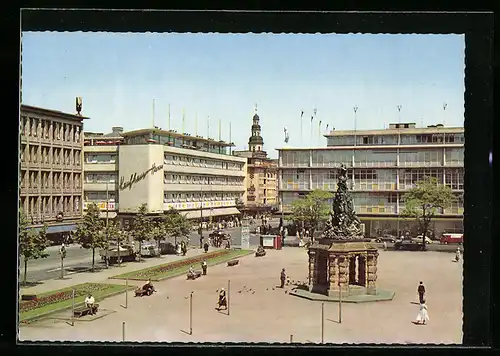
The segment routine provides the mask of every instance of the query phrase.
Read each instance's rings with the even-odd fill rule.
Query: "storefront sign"
[[[120,179],[119,188],[120,190],[124,190],[128,188],[130,190],[133,185],[144,179],[147,175],[149,173],[153,174],[157,172],[162,169],[163,169],[163,165],[156,166],[156,165],[157,164],[153,163],[152,167],[144,172],[138,175],[135,173],[131,175],[129,180],[125,182],[125,178],[122,176]]]
[[[224,207],[228,207],[235,206],[235,201],[210,201],[208,202],[195,202],[173,203],[164,203],[164,210],[168,211],[170,209],[180,210],[184,210],[201,209],[201,205],[203,205],[203,209],[208,209]]]
[[[104,201],[100,201],[102,202],[84,202],[83,205],[84,210],[88,209],[88,205],[92,203],[95,203],[101,211],[102,210],[106,210],[106,202]],[[109,202],[108,205],[108,210],[114,210],[118,208],[118,204],[114,202]]]

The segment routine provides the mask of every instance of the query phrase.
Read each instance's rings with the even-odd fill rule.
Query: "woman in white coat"
[[[427,307],[425,303],[425,300],[423,300],[421,304],[420,302],[420,308],[416,319],[414,323],[417,324],[425,324],[428,320],[429,322],[429,317]]]

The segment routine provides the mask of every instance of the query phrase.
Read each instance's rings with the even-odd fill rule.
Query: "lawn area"
[[[253,253],[253,250],[221,250],[178,261],[127,273],[115,276],[109,278],[113,279],[147,280],[158,281],[177,276],[186,273],[192,264],[196,270],[201,270],[201,261],[206,260],[208,266],[211,266],[226,262]]]
[[[20,322],[32,319],[54,312],[66,309],[72,307],[72,290],[75,289],[75,307],[83,303],[87,295],[90,291],[95,299],[96,303],[105,298],[111,296],[125,292],[126,286],[123,285],[96,283],[85,283],[66,288],[49,292],[43,293],[37,295],[37,301],[20,301],[19,310],[20,310],[19,317]],[[134,286],[128,286],[129,290],[134,289]]]

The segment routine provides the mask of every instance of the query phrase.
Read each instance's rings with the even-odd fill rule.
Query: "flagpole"
[[[153,129],[155,127],[154,122],[155,124],[155,99],[153,99],[152,106],[152,125]]]
[[[207,120],[207,140],[210,136],[210,118],[208,115]]]
[[[221,141],[221,119],[219,119],[218,126],[218,140]]]
[[[195,136],[198,136],[198,124],[197,111],[195,114]]]
[[[171,128],[171,123],[170,108],[170,104],[168,104],[168,128],[169,132]]]
[[[301,146],[303,146],[303,119],[303,115],[304,113],[302,109],[301,113],[300,126],[300,134],[301,140],[300,138]]]
[[[185,128],[185,110],[183,107],[182,112],[182,133],[184,136]]]
[[[232,152],[232,136],[231,121],[229,124],[229,142],[230,146],[229,149],[229,153],[231,156]]]

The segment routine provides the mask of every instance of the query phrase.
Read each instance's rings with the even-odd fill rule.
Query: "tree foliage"
[[[421,181],[417,182],[415,187],[408,191],[404,196],[405,207],[401,215],[407,219],[414,219],[417,223],[423,239],[423,243],[425,247],[425,239],[433,218],[442,213],[442,210],[448,208],[455,199],[457,199],[449,187],[438,183],[436,178],[427,176]]]
[[[92,249],[92,271],[95,267],[95,249],[106,247],[106,234],[104,222],[100,218],[100,210],[95,203],[90,203],[87,208],[87,211],[84,216],[82,221],[78,224],[75,236],[76,241],[85,249]]]
[[[139,207],[138,212],[135,217],[133,221],[131,232],[133,239],[139,243],[139,247],[138,251],[139,260],[141,260],[141,250],[142,242],[150,238],[151,237],[152,223],[151,219],[147,215],[147,204],[145,203]]]
[[[330,208],[327,201],[333,197],[333,194],[327,191],[316,189],[311,192],[304,197],[293,201],[292,204],[292,220],[298,225],[310,230],[312,236],[319,224],[327,220],[329,216]]]
[[[164,214],[162,216],[152,221],[152,227],[150,231],[150,237],[151,239],[156,241],[158,246],[158,251],[160,251],[160,242],[165,239],[166,234],[165,223],[165,222],[167,218]]]
[[[19,216],[19,252],[21,257],[22,255],[24,262],[24,278],[23,282],[26,283],[27,275],[27,266],[29,260],[35,260],[41,258],[45,258],[49,256],[49,254],[45,252],[46,248],[51,244],[46,235],[47,230],[47,226],[46,224],[37,231],[28,227],[29,223],[23,211],[20,209]]]
[[[193,223],[184,215],[180,213],[174,209],[170,209],[165,216],[164,226],[166,234],[174,238],[174,244],[177,244],[177,239],[189,236],[192,230]]]

